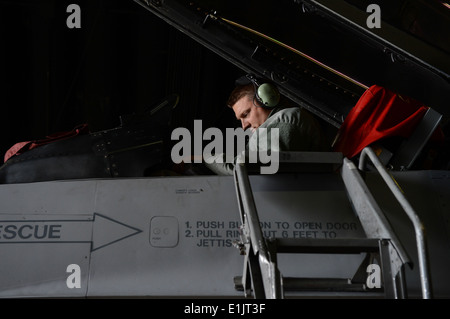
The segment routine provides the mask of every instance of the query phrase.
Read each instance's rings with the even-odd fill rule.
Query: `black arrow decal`
[[[0,244],[7,244],[66,243],[91,243],[91,251],[95,251],[102,248],[142,232],[142,230],[125,224],[109,217],[96,213],[92,215],[84,215],[87,219],[42,219],[38,220],[32,219],[26,219],[26,217],[35,217],[35,215],[21,216],[25,219],[19,220],[0,220]]]

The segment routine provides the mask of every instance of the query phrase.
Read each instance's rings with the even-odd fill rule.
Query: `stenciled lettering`
[[[57,239],[61,238],[61,232],[62,224],[11,224],[5,225],[0,224],[0,240],[34,240],[53,239]]]

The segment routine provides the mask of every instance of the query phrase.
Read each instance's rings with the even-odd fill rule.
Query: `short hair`
[[[255,93],[255,89],[253,84],[248,84],[246,85],[242,85],[236,86],[230,94],[230,95],[227,102],[227,106],[231,108],[232,108],[235,103],[242,98],[246,96],[250,99],[254,99]]]

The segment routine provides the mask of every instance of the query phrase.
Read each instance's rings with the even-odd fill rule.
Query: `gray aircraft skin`
[[[54,181],[7,185],[1,185],[2,264],[1,297],[196,297],[243,297],[243,292],[235,289],[233,278],[242,274],[244,260],[232,242],[240,240],[240,219],[233,178],[229,176],[196,176],[192,177],[134,178]],[[365,238],[364,229],[349,203],[345,188],[338,174],[294,174],[287,176],[254,176],[250,179],[264,235],[269,237],[316,238]],[[445,171],[422,172],[399,172],[394,175],[425,225],[433,296],[443,298],[449,298],[447,266],[450,262],[448,239],[449,172]],[[353,278],[363,259],[363,254],[320,254],[280,255],[278,262],[282,276],[314,278]],[[369,184],[376,192],[397,235],[409,254],[414,268],[405,267],[409,298],[421,298],[422,294],[417,248],[412,223],[383,185],[378,176],[368,175]],[[294,295],[301,296],[356,297],[360,296],[383,297],[382,291],[365,291],[343,292],[335,291],[327,292],[305,291]],[[79,287],[71,278],[74,270],[71,265],[79,266]]]
[[[174,176],[82,176],[42,178],[39,174],[29,173],[30,180],[14,181],[19,171],[36,169],[42,172],[45,162],[5,164],[0,170],[14,175],[0,184],[0,296],[4,298],[85,298],[121,297],[132,298],[388,298],[450,298],[450,172],[448,168],[416,169],[402,156],[399,164],[375,155],[370,146],[357,159],[349,159],[336,152],[286,153],[279,167],[289,162],[293,166],[279,174],[246,174],[245,165],[239,165],[233,177],[208,174]],[[336,90],[328,91],[319,86],[299,89],[297,84],[311,78],[297,78],[295,71],[262,54],[245,40],[233,34],[216,12],[204,9],[200,14],[180,0],[155,1],[135,0],[136,4],[156,15],[248,73],[271,77],[280,88],[281,93],[335,127],[339,127],[355,100],[347,92],[359,96],[364,90],[354,82],[333,78],[335,74],[327,69],[313,71],[337,85]],[[398,34],[368,28],[360,16],[368,13],[349,8],[351,1],[342,1],[342,7],[331,1],[293,1],[289,4],[303,8],[305,14],[316,15],[351,31],[375,48],[382,47],[403,63],[398,68],[408,68],[417,78],[426,73],[431,87],[442,89],[442,96],[434,97],[439,123],[445,122],[449,114],[441,100],[450,91],[448,55],[428,47],[402,47],[390,37]],[[297,239],[297,252],[272,250],[271,242]],[[424,145],[415,141],[404,153],[415,160]],[[97,138],[116,131],[89,134],[98,147]],[[357,246],[371,238],[369,253]],[[347,247],[339,252],[333,250],[333,241]],[[252,268],[248,273],[248,267],[259,267],[263,273],[260,279]],[[147,156],[157,156],[159,151],[151,151]],[[380,265],[382,272],[373,269],[373,265]],[[333,99],[343,103],[338,106],[332,104]],[[94,154],[103,154],[100,146]],[[170,97],[167,104],[176,105]],[[251,188],[245,183],[247,175]],[[421,135],[431,134],[430,129]]]

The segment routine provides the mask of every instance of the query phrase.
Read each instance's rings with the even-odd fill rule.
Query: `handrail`
[[[380,174],[412,222],[415,230],[418,254],[422,291],[423,299],[431,299],[431,293],[429,279],[429,271],[426,246],[425,228],[420,219],[404,195],[402,190],[381,162],[371,147],[369,146],[362,150],[359,163],[359,169],[363,170],[366,162],[366,158],[369,157],[377,170]]]
[[[237,163],[234,170],[234,174],[242,220],[249,230],[251,243],[254,252],[258,257],[260,266],[267,269],[269,281],[263,274],[263,284],[265,292],[265,298],[275,299],[282,298],[282,293],[280,285],[277,281],[278,271],[272,260],[264,237],[260,226],[260,222],[257,211],[246,167],[244,163]]]

